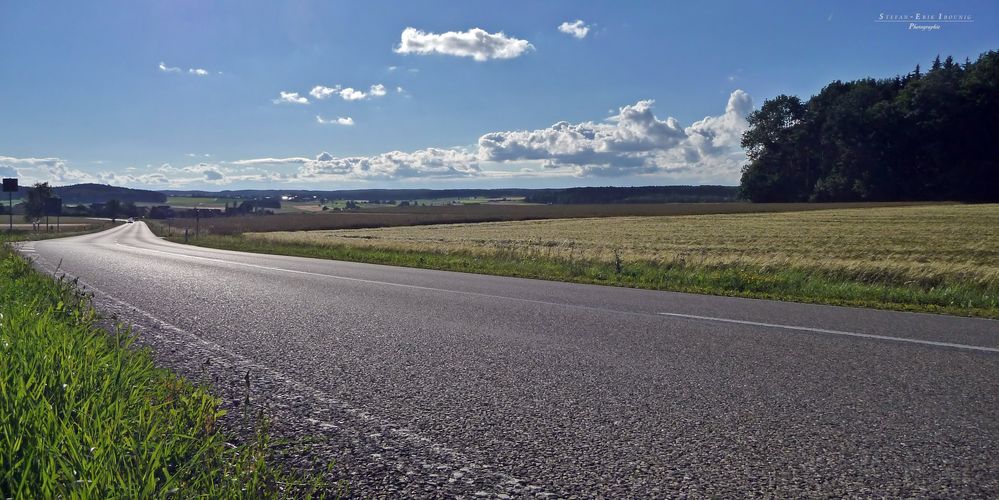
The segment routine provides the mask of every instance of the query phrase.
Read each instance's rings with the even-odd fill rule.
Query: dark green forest
[[[999,201],[999,51],[989,51],[973,62],[956,63],[950,56],[941,62],[939,55],[925,72],[917,65],[914,72],[885,79],[870,78],[846,82],[833,81],[805,102],[794,96],[781,95],[766,102],[749,116],[750,127],[741,140],[750,162],[743,168],[740,190],[743,197],[756,202],[943,200],[966,201]]]
[[[122,202],[130,202],[137,203],[141,202],[158,203],[164,203],[167,197],[161,193],[153,191],[90,183],[51,187],[49,195],[61,198],[63,204],[78,204],[105,203],[112,199],[116,199]],[[28,198],[34,187],[21,187],[24,194]]]
[[[565,204],[643,203],[681,203],[704,202],[721,202],[736,201],[738,197],[738,188],[731,186],[714,186],[710,185],[686,186],[675,186],[606,187],[587,187],[556,189],[541,189],[529,191],[524,200],[530,203]]]

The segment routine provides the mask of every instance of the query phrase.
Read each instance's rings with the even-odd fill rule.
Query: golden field
[[[543,220],[320,231],[246,233],[246,239],[277,243],[490,256],[502,256],[526,259],[559,259],[625,263],[642,262],[665,266],[706,267],[747,266],[759,269],[819,271],[867,283],[886,283],[924,289],[955,283],[990,291],[999,289],[999,205],[942,205],[840,209],[800,212],[727,214],[679,216],[641,216]]]

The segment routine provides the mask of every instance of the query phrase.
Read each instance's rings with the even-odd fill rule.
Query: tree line
[[[525,197],[525,201],[529,203],[560,204],[656,203],[728,202],[737,200],[738,188],[731,186],[715,186],[711,185],[691,186],[673,186],[602,187],[585,187],[558,189],[545,189],[531,190]]]
[[[794,96],[781,95],[768,100],[748,117],[750,127],[741,140],[749,161],[742,171],[740,192],[743,197],[756,202],[938,200],[977,201],[999,201],[999,51],[989,51],[973,62],[956,63],[951,56],[941,61],[939,55],[924,74],[919,65],[907,75],[884,79],[869,78],[846,82],[833,81],[805,102]]]

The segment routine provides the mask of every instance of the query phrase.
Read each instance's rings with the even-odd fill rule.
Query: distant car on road
[[[127,223],[134,223],[134,218],[131,217],[127,219]]]

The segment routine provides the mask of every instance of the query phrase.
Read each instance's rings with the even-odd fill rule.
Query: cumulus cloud
[[[490,133],[480,136],[478,158],[482,161],[542,160],[548,168],[573,167],[579,176],[591,175],[600,176],[695,171],[716,177],[734,175],[745,158],[738,141],[748,126],[745,118],[752,109],[752,102],[748,94],[739,89],[731,94],[724,114],[705,118],[683,129],[675,118],[658,119],[653,112],[654,100],[645,100],[620,108],[619,112],[600,123],[586,122],[575,124],[563,121],[545,129]]]
[[[558,26],[559,31],[579,39],[585,38],[590,30],[590,26],[586,25],[582,20],[577,19],[577,20],[570,22],[567,21]]]
[[[204,172],[205,180],[208,181],[219,181],[224,179],[224,175],[217,170],[211,169],[213,170],[207,170]]]
[[[293,175],[265,170],[252,164],[241,165],[202,162],[197,164],[180,167],[175,167],[169,164],[163,164],[158,167],[146,166],[147,173],[142,175],[126,174],[125,175],[109,173],[102,174],[105,181],[123,184],[164,185],[175,187],[194,185],[224,185],[236,182],[280,182],[292,179]]]
[[[204,69],[198,68],[191,68],[187,71],[191,74],[198,76],[206,76],[208,75],[208,71]]]
[[[308,93],[319,101],[334,96],[338,96],[347,101],[355,101],[367,99],[371,97],[381,97],[387,95],[386,87],[382,84],[377,84],[371,85],[367,93],[361,90],[355,89],[351,87],[343,87],[339,84],[332,87],[317,85]]]
[[[355,121],[350,117],[338,117],[335,119],[325,119],[320,115],[316,116],[317,123],[322,124],[335,124],[345,126],[353,126]]]
[[[334,87],[328,87],[320,85],[316,85],[310,92],[310,95],[319,100],[322,100],[334,95],[338,95],[341,88],[339,84]]]
[[[232,165],[243,166],[254,166],[267,165],[276,166],[283,165],[304,164],[312,159],[305,157],[293,157],[279,158],[267,157],[265,158],[244,159],[228,162]]]
[[[464,32],[428,33],[408,26],[402,31],[400,44],[394,51],[401,54],[414,54],[425,55],[434,53],[462,57],[471,57],[477,61],[485,61],[491,59],[509,59],[518,57],[535,48],[528,41],[507,36],[503,32],[489,33],[479,28],[474,28]]]
[[[341,98],[347,101],[353,101],[365,99],[367,96],[364,92],[348,87],[341,90],[340,93]]]
[[[276,104],[286,103],[299,104],[309,104],[308,98],[301,96],[296,92],[291,92],[281,91],[279,97],[279,98],[272,100]]]
[[[23,179],[22,184],[28,184],[36,182],[50,182],[56,184],[70,184],[92,182],[96,182],[100,179],[93,174],[68,166],[68,162],[62,158],[50,157],[37,158],[31,157],[23,158],[0,156],[0,167],[5,166],[9,169],[14,170],[15,175]]]
[[[454,178],[479,176],[481,172],[474,155],[458,149],[447,149],[430,148],[411,152],[394,151],[371,156],[336,157],[324,151],[314,159],[306,162],[299,169],[297,178],[307,180],[342,179],[377,180],[392,180],[417,177]]]

